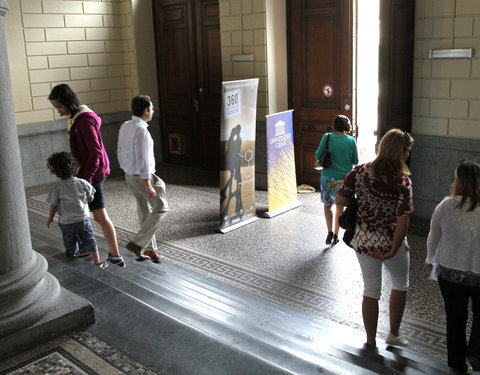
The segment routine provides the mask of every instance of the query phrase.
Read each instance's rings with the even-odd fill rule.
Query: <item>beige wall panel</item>
[[[246,29],[265,29],[266,27],[266,22],[265,13],[257,13],[259,14],[244,15],[242,21],[243,19],[243,28]]]
[[[450,120],[449,129],[449,135],[453,137],[462,138],[471,138],[480,139],[480,121],[470,120],[458,120],[454,119]]]
[[[91,91],[90,80],[74,80],[76,81],[66,82],[78,93],[90,92]],[[58,82],[61,83],[63,82]]]
[[[448,119],[434,118],[423,118],[413,117],[412,126],[412,133],[415,134],[431,135],[438,136],[448,136]]]
[[[448,38],[452,36],[454,32],[454,20],[453,16],[448,18],[444,18],[436,19],[433,22],[433,38]]]
[[[470,37],[473,35],[474,19],[473,17],[456,17],[455,20],[455,24],[454,33],[455,37],[463,37],[467,36]]]
[[[28,57],[27,62],[28,60],[28,68],[31,69],[44,69],[48,68],[48,60],[47,56],[36,56],[32,57]]]
[[[24,32],[25,41],[28,42],[42,42],[46,40],[45,38],[45,34],[44,29],[25,29]]]
[[[47,98],[48,97],[34,97],[32,98],[33,106],[34,110],[49,109],[51,110],[52,106],[50,102]]]
[[[87,66],[87,55],[65,55],[63,56],[50,56],[48,59],[50,68],[72,67]]]
[[[456,14],[457,16],[464,15],[479,14],[480,4],[478,0],[456,0]]]
[[[41,42],[39,43],[26,43],[27,55],[31,56],[34,55],[63,55],[67,53],[66,42]]]
[[[228,2],[220,2],[219,5],[219,11],[220,17],[228,16],[231,15],[230,10],[230,3]]]
[[[86,29],[86,34],[87,40],[121,40],[123,37],[122,30],[119,28],[110,28],[106,29],[102,28],[89,28],[91,29]]]
[[[85,79],[103,78],[107,76],[107,68],[103,66],[99,67],[90,67],[76,68],[72,68],[70,69],[71,75],[72,80]]]
[[[67,81],[70,77],[68,69],[45,69],[43,70],[34,70],[29,72],[30,78],[30,82],[35,83],[49,82],[56,81]]]
[[[136,63],[136,59],[133,52],[128,52],[126,53],[116,53],[94,54],[89,54],[88,57],[89,65],[112,65],[123,64]]]
[[[422,117],[428,117],[430,114],[430,101],[429,99],[419,98],[414,98],[412,102],[412,110],[413,116]]]
[[[129,51],[129,42],[127,41],[106,41],[105,43],[107,52],[125,52]]]
[[[433,19],[425,19],[423,22],[423,37],[426,38],[432,38],[433,36]]]
[[[234,64],[233,69],[233,73],[234,75],[243,76],[249,76],[249,77],[253,76],[255,71],[254,67],[254,63],[250,62],[238,62]]]
[[[83,3],[84,13],[87,14],[119,14],[120,12],[120,7],[118,3],[114,3],[105,1],[99,2],[101,1],[93,1],[91,2],[85,2]]]
[[[130,70],[130,65],[114,65],[112,66],[107,66],[107,75],[110,77],[122,77],[131,75]]]
[[[82,2],[78,1],[69,1],[65,0],[59,1],[47,0],[49,1],[43,1],[43,13],[58,13],[62,14],[83,13]]]
[[[255,57],[255,61],[266,61],[267,58],[266,53],[266,46],[245,46],[244,51],[245,49],[245,53],[253,53]]]
[[[439,59],[437,60],[431,60],[431,77],[435,79],[436,78],[466,78],[470,77],[471,69],[471,59]]]
[[[103,26],[106,27],[122,27],[126,26],[126,21],[124,16],[118,15],[106,15],[104,16],[103,17]]]
[[[32,84],[31,87],[31,92],[32,96],[44,96],[45,100],[51,91],[51,88],[50,83],[41,83],[39,84]]]
[[[430,104],[430,115],[435,117],[456,118],[466,118],[468,115],[468,100],[435,99],[431,99]]]
[[[106,46],[104,41],[86,41],[82,42],[68,42],[67,45],[68,53],[72,54],[81,53],[102,53],[106,51]]]
[[[454,98],[461,98],[480,99],[480,80],[452,80],[451,91],[451,96]]]
[[[27,124],[43,122],[52,121],[54,120],[54,111],[51,109],[43,109],[45,110],[40,110],[25,112],[15,112],[15,118],[18,124]]]
[[[35,28],[43,27],[47,28],[52,27],[65,27],[64,21],[64,17],[61,15],[39,14],[26,14],[22,16],[23,22],[23,27],[37,27]]]
[[[222,19],[222,26],[221,26],[223,31],[232,31],[241,30],[242,28],[242,24],[241,17],[239,16],[229,16],[231,17],[226,17]]]
[[[122,101],[105,103],[97,103],[92,105],[91,107],[95,112],[100,113],[113,113],[118,112],[131,111],[130,104],[130,100],[126,101]]]
[[[21,6],[21,10],[24,14],[27,13],[42,13],[42,4],[41,0],[21,0],[20,2]],[[11,11],[11,8],[12,4],[9,4],[9,8]]]
[[[130,100],[133,98],[132,94],[131,89],[120,89],[116,90],[111,90],[110,93],[110,98],[115,101],[121,101]]]
[[[109,90],[105,90],[103,91],[89,92],[88,95],[88,102],[92,105],[99,103],[111,102],[110,92]]]
[[[235,0],[230,2],[230,15],[238,15],[242,13],[242,2],[241,0],[235,1]],[[228,1],[227,2],[228,4]]]
[[[469,103],[469,115],[468,117],[472,119],[480,119],[480,100],[471,100]]]
[[[450,93],[450,81],[446,79],[442,80],[426,79],[422,81],[422,96],[426,97],[437,98],[448,98]]]
[[[242,40],[243,46],[253,46],[254,44],[254,35],[253,31],[247,30],[242,33]]]
[[[126,79],[122,78],[106,78],[102,79],[96,79],[91,81],[91,87],[93,91],[106,90],[116,88],[122,89],[129,86],[126,84]]]
[[[12,88],[13,103],[16,111],[26,111],[32,109],[32,103],[30,97],[30,90],[28,76],[27,60],[24,48],[17,48],[25,44],[23,37],[22,23],[20,9],[20,3],[16,0],[9,3],[9,10],[4,19],[7,50]]]
[[[429,17],[434,17],[455,16],[455,0],[425,0],[424,16],[428,18]]]
[[[103,19],[101,15],[65,15],[65,27],[103,27]]]
[[[56,28],[52,29],[46,29],[45,32],[47,41],[62,41],[81,40],[85,40],[85,32],[83,29],[73,28]]]

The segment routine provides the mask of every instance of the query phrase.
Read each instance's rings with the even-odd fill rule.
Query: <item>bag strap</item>
[[[327,138],[325,150],[328,151],[329,139],[330,132],[329,134],[328,132],[327,137]]]

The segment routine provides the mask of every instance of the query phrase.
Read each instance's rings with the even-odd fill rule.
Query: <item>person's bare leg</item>
[[[121,256],[119,252],[116,236],[116,232],[113,224],[105,208],[100,208],[102,209],[97,209],[93,211],[93,215],[96,222],[100,224],[103,233],[109,249],[110,254],[115,257],[119,257]]]
[[[396,336],[399,336],[399,331],[402,320],[405,307],[406,303],[407,293],[406,291],[392,290],[390,297],[389,309],[390,321],[390,333]]]
[[[333,231],[335,235],[338,235],[339,229],[340,228],[339,223],[339,218],[343,212],[344,208],[343,206],[339,205],[335,205],[335,216],[334,229]]]
[[[332,232],[332,223],[333,217],[332,208],[331,204],[330,206],[324,205],[324,214],[328,232]]]
[[[376,347],[376,336],[378,320],[379,310],[378,304],[378,300],[368,297],[364,296],[362,304],[362,314],[365,328],[367,337],[367,344]]]
[[[94,264],[96,264],[100,263],[100,260],[98,251],[93,251],[95,252],[90,252],[90,255],[92,260]]]

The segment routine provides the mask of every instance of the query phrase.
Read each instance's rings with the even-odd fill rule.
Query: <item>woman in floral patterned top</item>
[[[382,262],[386,267],[391,277],[392,287],[390,298],[390,332],[386,339],[386,344],[406,346],[409,342],[398,333],[403,315],[409,283],[409,269],[410,265],[409,248],[406,238],[410,216],[413,212],[412,186],[406,161],[413,145],[413,139],[408,133],[398,129],[390,129],[379,142],[378,153],[374,161],[357,166],[346,177],[337,194],[336,204],[347,205],[350,198],[356,195],[358,204],[356,229],[351,244],[356,251],[362,272],[364,283],[364,295],[362,305],[362,312],[367,338],[366,347],[376,347],[376,334],[379,310],[378,303],[381,294],[382,278]]]

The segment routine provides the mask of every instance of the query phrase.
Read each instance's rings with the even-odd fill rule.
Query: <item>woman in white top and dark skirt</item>
[[[443,199],[436,208],[431,219],[430,231],[427,242],[427,255],[426,264],[431,265],[438,265],[436,272],[440,289],[444,300],[447,322],[447,335],[448,365],[465,373],[468,369],[466,363],[467,358],[475,371],[480,371],[480,197],[480,164],[474,161],[464,160],[458,164],[455,174],[455,181],[451,191],[451,195]],[[468,316],[468,305],[471,297],[473,318],[469,341],[467,346],[466,328]]]

